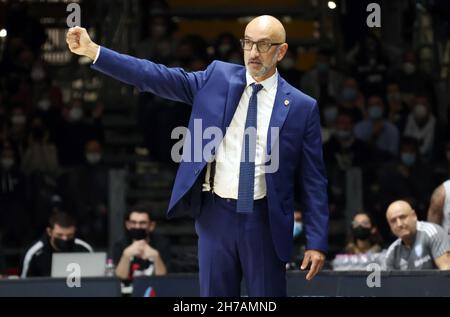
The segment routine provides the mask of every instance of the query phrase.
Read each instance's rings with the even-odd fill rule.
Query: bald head
[[[246,36],[257,35],[268,38],[273,41],[282,43],[286,42],[286,33],[284,27],[280,21],[274,17],[269,15],[264,15],[255,18],[249,22],[246,28],[245,33]]]
[[[411,213],[415,212],[414,211],[411,206],[408,202],[402,200],[398,200],[390,204],[387,209],[386,215],[387,219],[388,219],[397,212],[399,212],[399,211],[407,213],[407,214]]]
[[[393,234],[407,243],[411,241],[416,232],[417,221],[417,217],[415,211],[408,202],[402,200],[398,200],[390,204],[388,208],[386,213],[386,217],[390,227]]]

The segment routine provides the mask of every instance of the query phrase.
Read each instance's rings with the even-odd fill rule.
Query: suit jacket
[[[279,77],[276,97],[270,122],[267,143],[267,154],[273,157],[266,165],[272,164],[273,159],[279,159],[279,168],[273,173],[266,173],[267,198],[272,239],[278,256],[283,261],[288,261],[291,253],[293,234],[294,184],[296,171],[301,190],[301,203],[307,241],[306,248],[327,252],[327,242],[328,224],[327,180],[323,162],[319,112],[316,101],[298,90]],[[216,61],[212,62],[205,71],[187,72],[179,68],[170,68],[145,60],[139,59],[101,47],[101,52],[96,62],[90,67],[116,79],[134,86],[141,91],[149,92],[164,98],[193,105],[188,127],[190,133],[194,137],[194,120],[201,120],[201,132],[210,127],[220,127],[223,136],[232,119],[246,85],[245,66]],[[201,190],[207,163],[214,157],[215,153],[213,149],[197,160],[182,159],[178,169],[167,213],[169,218],[187,213],[196,219],[201,209]],[[195,142],[184,143],[183,153],[194,153]],[[272,137],[270,127],[279,127],[279,137]],[[211,141],[202,138],[201,150]],[[271,150],[277,146],[279,150],[277,157]]]

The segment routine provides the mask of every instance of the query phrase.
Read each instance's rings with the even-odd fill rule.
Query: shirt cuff
[[[96,56],[92,64],[95,64],[100,54],[101,46],[98,47],[100,48],[98,48]]]

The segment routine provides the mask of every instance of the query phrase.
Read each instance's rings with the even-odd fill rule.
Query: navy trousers
[[[256,200],[254,204],[254,212],[246,214],[236,212],[236,200],[222,198],[209,192],[204,192],[201,212],[195,223],[196,232],[199,238],[198,243],[200,291],[200,296],[235,297],[239,297],[241,293],[240,286],[243,278],[249,297],[275,297],[286,296],[286,272],[285,263],[279,259],[275,251],[270,232],[269,218],[266,199]]]

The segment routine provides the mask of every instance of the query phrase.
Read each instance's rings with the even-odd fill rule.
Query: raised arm
[[[92,68],[125,83],[135,86],[141,91],[150,92],[163,98],[185,103],[192,104],[196,94],[203,86],[208,79],[210,74],[216,63],[212,63],[205,71],[193,72],[187,72],[180,68],[169,68],[163,65],[157,64],[147,60],[140,59],[127,55],[118,53],[104,47],[101,47],[92,41],[85,28],[75,27],[70,29],[67,34],[66,41],[71,51],[76,54],[86,56],[95,61]]]

